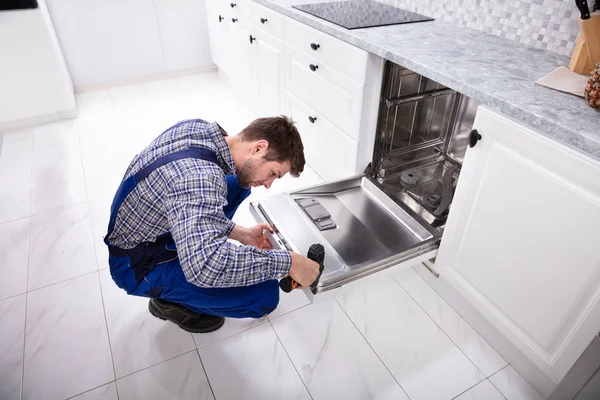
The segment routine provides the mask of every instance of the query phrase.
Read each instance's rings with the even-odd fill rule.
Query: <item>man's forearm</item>
[[[247,244],[248,233],[249,229],[236,224],[231,232],[228,237],[233,240],[237,241],[243,244]]]

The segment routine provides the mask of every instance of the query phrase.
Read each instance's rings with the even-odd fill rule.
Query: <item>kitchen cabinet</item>
[[[282,73],[283,67],[284,47],[283,43],[274,36],[261,29],[255,28],[250,31],[252,36],[250,65],[252,77],[256,85],[251,96],[258,112],[262,116],[275,116],[281,114],[282,110],[282,102],[283,80]]]
[[[600,328],[600,252],[598,248],[600,217],[600,163],[546,137],[535,131],[486,108],[480,106],[474,125],[482,137],[476,146],[468,150],[434,269],[446,280],[504,335],[556,382],[562,378]]]
[[[321,177],[341,177],[362,172],[371,160],[372,132],[375,127],[378,93],[381,59],[342,41],[299,23],[251,1],[226,2],[219,0],[207,0],[207,10],[212,57],[226,83],[261,116],[272,116],[284,113],[296,120],[308,118],[301,112],[297,118],[289,108],[286,93],[290,92],[303,103],[309,104],[315,115],[319,115],[320,127],[328,126],[332,129],[324,132],[323,140],[328,140],[335,136],[334,142],[343,145],[327,148],[329,158],[345,160],[332,170],[314,156],[308,163]],[[323,142],[315,139],[315,126],[307,130],[300,130],[308,154],[323,154]]]
[[[227,14],[222,9],[214,8],[208,8],[207,13],[207,19],[209,32],[210,48],[212,60],[214,64],[225,70],[230,66],[228,59],[230,53],[227,48],[228,38],[228,31]]]

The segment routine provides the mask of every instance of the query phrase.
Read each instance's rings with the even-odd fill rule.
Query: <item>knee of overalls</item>
[[[118,287],[125,290],[129,294],[133,294],[139,284],[135,279],[134,272],[130,265],[130,257],[118,257],[109,255],[109,266],[112,279],[116,283]]]
[[[279,288],[277,280],[267,280],[255,286],[260,286],[259,290],[252,290],[251,294],[252,297],[248,303],[248,317],[255,318],[261,318],[269,314],[277,308],[279,301]]]

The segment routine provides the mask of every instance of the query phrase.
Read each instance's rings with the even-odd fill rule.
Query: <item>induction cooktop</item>
[[[429,17],[370,0],[350,0],[297,5],[292,6],[292,7],[333,23],[348,29],[353,29],[419,22],[431,21],[434,19]]]

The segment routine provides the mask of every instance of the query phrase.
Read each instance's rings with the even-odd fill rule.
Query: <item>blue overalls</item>
[[[108,239],[114,228],[117,213],[122,203],[135,186],[158,168],[175,160],[186,158],[196,158],[218,164],[216,155],[206,148],[193,147],[188,149],[166,155],[158,159],[125,180],[120,184],[112,204],[108,230],[104,240],[109,249],[109,263],[111,275],[117,285],[132,295],[158,298],[183,305],[193,311],[210,315],[237,318],[260,318],[274,310],[277,306],[279,299],[279,288],[277,280],[269,280],[252,286],[224,288],[202,288],[188,282],[185,277],[177,255],[175,244],[169,232],[159,236],[156,242],[144,242],[132,249],[126,250],[109,244]],[[225,215],[231,219],[242,201],[250,195],[250,189],[243,188],[239,183],[236,175],[226,176],[228,189],[227,204],[224,208]]]

